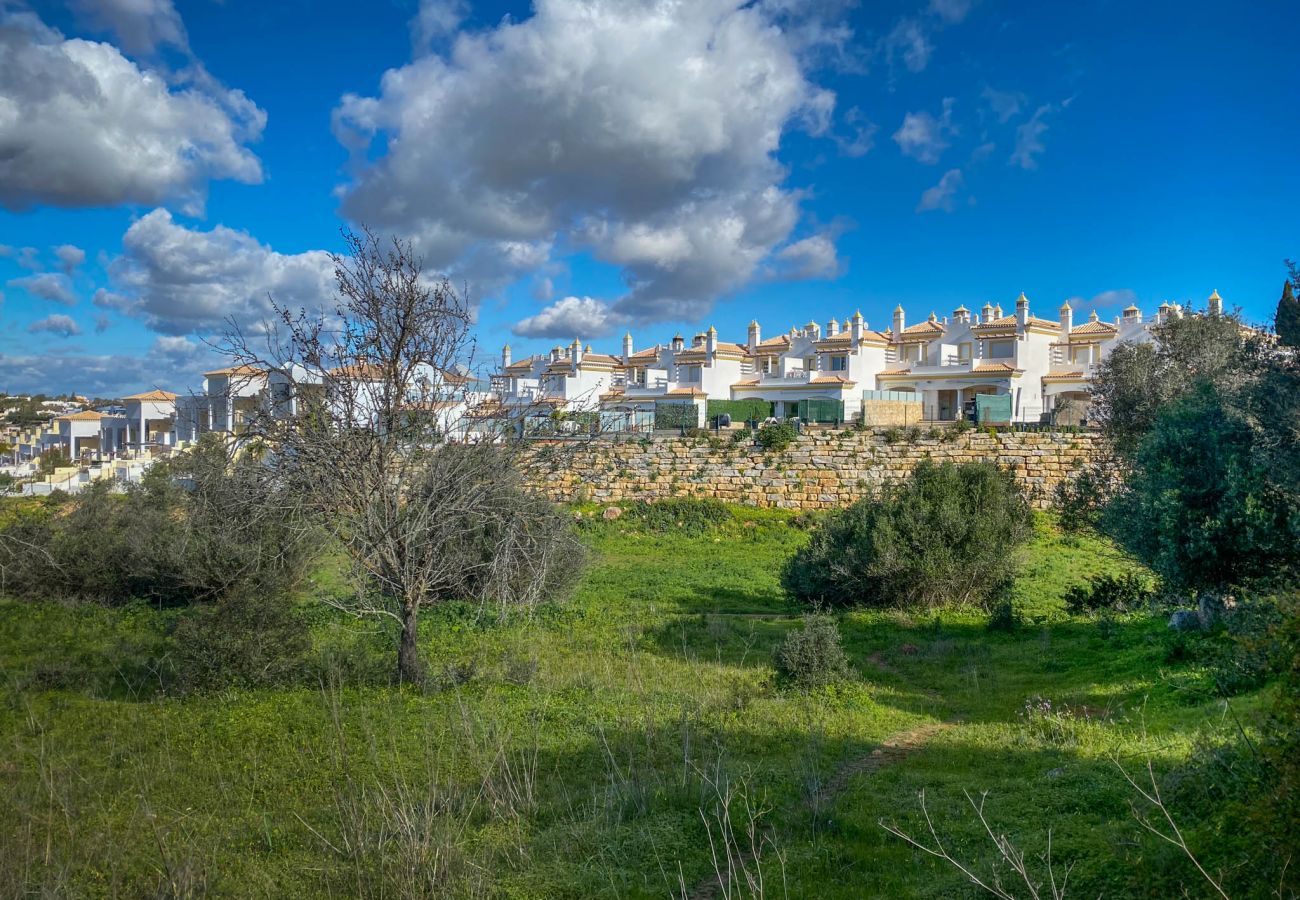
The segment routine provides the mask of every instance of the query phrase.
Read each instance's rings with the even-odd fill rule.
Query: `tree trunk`
[[[399,683],[407,683],[419,686],[424,684],[426,672],[424,664],[419,653],[417,640],[418,624],[418,604],[404,603],[402,627],[398,650],[398,667],[397,674]]]

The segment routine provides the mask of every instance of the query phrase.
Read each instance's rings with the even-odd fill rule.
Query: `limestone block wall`
[[[805,434],[783,452],[769,452],[748,444],[732,447],[725,433],[722,439],[669,437],[625,442],[598,440],[585,444],[535,445],[526,462],[530,482],[547,496],[561,502],[647,500],[671,497],[715,498],[726,502],[795,509],[824,509],[848,505],[878,485],[901,480],[926,456],[937,462],[993,461],[1010,470],[1039,508],[1050,506],[1055,487],[1101,453],[1101,439],[1089,433],[983,432],[910,434],[890,442],[882,432],[852,431]]]

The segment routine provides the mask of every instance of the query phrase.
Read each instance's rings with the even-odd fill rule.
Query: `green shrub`
[[[285,683],[301,670],[310,642],[307,623],[286,597],[266,597],[237,593],[194,609],[179,619],[172,633],[174,647],[172,654],[178,683],[186,690],[207,690],[229,687],[251,688]]]
[[[783,422],[765,425],[758,429],[756,439],[759,445],[765,450],[775,452],[781,452],[797,439],[797,431],[792,424]]]
[[[1098,527],[1106,503],[1116,492],[1119,486],[1116,464],[1113,460],[1098,463],[1084,465],[1071,477],[1058,482],[1053,492],[1053,504],[1058,514],[1058,520],[1062,528],[1069,532]]]
[[[840,631],[834,618],[825,614],[811,614],[803,617],[803,627],[789,632],[774,652],[774,666],[781,677],[801,687],[813,687],[831,683],[849,677],[850,668],[842,647]]]
[[[948,604],[987,604],[1003,595],[1014,579],[1017,549],[1032,533],[1032,517],[1029,505],[1010,474],[989,463],[937,464],[923,459],[906,482],[885,489],[828,518],[808,544],[791,558],[782,574],[782,584],[795,600],[809,604],[887,606],[930,608]]]
[[[1119,575],[1104,574],[1090,578],[1086,584],[1072,586],[1066,593],[1064,598],[1069,613],[1080,615],[1102,611],[1115,612],[1128,612],[1142,608],[1155,594],[1155,586],[1149,578],[1134,572],[1127,572]]]
[[[285,596],[296,587],[316,549],[282,486],[271,483],[268,469],[249,457],[230,466],[223,448],[208,442],[174,462],[152,466],[142,481],[117,494],[108,482],[96,482],[68,500],[24,508],[0,529],[0,564],[9,594],[26,599],[75,599],[120,604],[141,598],[156,606],[176,606],[217,599],[240,592],[261,596]]]
[[[1010,598],[1006,597],[1000,600],[991,607],[987,628],[992,631],[1001,631],[1008,632],[1013,631],[1022,624],[1022,619]]]
[[[711,499],[679,498],[665,498],[653,502],[637,501],[624,507],[624,519],[636,522],[649,531],[666,532],[691,532],[696,533],[716,527],[732,519],[731,512],[723,502]]]
[[[739,447],[747,445],[753,442],[755,438],[754,432],[747,428],[742,428],[732,432],[730,436],[730,442],[733,447]]]
[[[1140,438],[1126,485],[1106,508],[1105,519],[1108,530],[1174,589],[1220,589],[1293,570],[1300,565],[1300,516],[1295,515],[1294,501],[1272,481],[1277,475],[1255,447],[1255,426],[1218,386],[1204,384],[1157,412],[1150,431]]]

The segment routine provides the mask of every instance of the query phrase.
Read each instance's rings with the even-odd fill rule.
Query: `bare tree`
[[[448,281],[429,278],[407,242],[382,242],[368,232],[346,235],[349,253],[334,258],[339,303],[333,313],[275,308],[279,317],[260,334],[249,336],[232,326],[222,346],[244,378],[265,378],[265,400],[245,416],[244,438],[270,446],[269,463],[303,496],[313,517],[344,549],[358,577],[356,596],[338,603],[354,614],[387,617],[399,626],[397,673],[400,680],[421,683],[426,671],[417,644],[418,616],[423,605],[457,599],[530,605],[566,582],[582,552],[567,523],[551,505],[527,493],[516,465],[519,445],[508,436],[518,430],[502,422],[494,433],[473,431],[476,400],[469,376],[475,350],[467,301]]]

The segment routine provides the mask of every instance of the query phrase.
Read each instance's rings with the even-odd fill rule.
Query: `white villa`
[[[576,338],[569,347],[514,362],[509,344],[503,348],[501,370],[491,378],[495,398],[505,409],[578,412],[598,410],[615,427],[652,428],[657,410],[669,403],[694,405],[694,423],[705,424],[711,401],[759,401],[768,405],[772,416],[831,422],[869,421],[872,400],[912,400],[925,421],[952,421],[979,412],[987,421],[1076,424],[1086,421],[1090,386],[1097,364],[1119,343],[1153,341],[1152,326],[1186,314],[1180,305],[1163,303],[1154,316],[1144,317],[1136,306],[1127,307],[1113,322],[1102,322],[1095,312],[1076,325],[1071,304],[1063,303],[1052,320],[1032,315],[1028,298],[1021,292],[1007,315],[999,304],[984,303],[976,313],[962,305],[942,318],[933,313],[920,323],[908,325],[901,305],[894,310],[890,327],[872,331],[859,311],[841,322],[832,317],[823,328],[815,320],[764,340],[759,322],[751,321],[745,343],[722,342],[712,326],[687,343],[679,334],[670,341],[636,350],[631,333],[624,335],[621,355],[598,354]],[[1222,315],[1222,301],[1216,290],[1207,300],[1208,315]]]
[[[1051,319],[1034,316],[1023,292],[1006,315],[1000,305],[985,303],[975,313],[964,306],[909,326],[902,306],[894,310],[889,328],[872,330],[859,312],[842,320],[812,321],[765,339],[758,321],[750,322],[744,342],[721,341],[715,328],[637,350],[631,333],[624,335],[620,354],[600,354],[579,340],[515,362],[509,344],[503,348],[499,370],[485,383],[475,382],[468,370],[427,372],[412,389],[410,408],[436,417],[441,428],[455,440],[491,438],[506,423],[532,417],[563,420],[569,412],[598,416],[602,429],[648,431],[665,423],[703,425],[716,413],[820,422],[880,424],[873,411],[899,402],[916,413],[915,421],[951,421],[976,414],[980,421],[1079,424],[1087,421],[1091,385],[1098,363],[1120,344],[1153,341],[1153,326],[1187,314],[1181,306],[1164,302],[1151,317],[1132,305],[1109,323],[1093,312],[1079,323],[1067,301]],[[33,477],[40,454],[60,449],[74,464],[27,486],[32,494],[72,488],[99,478],[134,480],[156,458],[187,446],[209,431],[237,439],[244,434],[254,413],[268,409],[278,416],[296,415],[298,401],[313,389],[354,404],[346,418],[361,423],[374,420],[365,408],[366,383],[375,379],[362,368],[339,368],[313,373],[299,367],[278,372],[237,365],[204,373],[203,391],[187,396],[158,389],[125,397],[122,406],[96,410],[59,407],[49,425],[9,430],[13,474]],[[445,395],[447,383],[464,388],[461,400],[433,403],[420,398]],[[1224,303],[1216,291],[1208,298],[1206,315],[1222,316]]]

